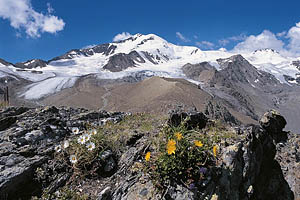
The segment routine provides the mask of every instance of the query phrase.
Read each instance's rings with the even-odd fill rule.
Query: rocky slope
[[[144,112],[160,114],[164,114],[177,105],[184,105],[197,108],[197,110],[204,112],[208,115],[218,119],[222,119],[225,123],[230,121],[234,123],[239,121],[245,124],[250,123],[256,123],[253,119],[238,112],[228,102],[224,101],[220,98],[214,98],[208,93],[200,88],[196,85],[182,79],[175,79],[156,77],[152,77],[141,81],[141,77],[128,77],[124,79],[116,80],[100,80],[92,76],[87,76],[78,80],[73,88],[68,89],[46,98],[40,103],[50,105],[78,106],[79,107],[83,106],[92,109],[100,108],[114,111],[133,112]]]
[[[92,199],[200,199],[204,198],[211,199],[296,199],[300,198],[299,185],[299,136],[282,130],[286,124],[285,120],[277,111],[270,111],[261,118],[260,125],[227,127],[221,131],[231,133],[231,137],[221,138],[219,145],[217,160],[214,167],[201,172],[205,177],[199,186],[185,185],[179,182],[173,182],[162,191],[158,190],[147,171],[143,170],[147,164],[144,160],[145,152],[150,150],[154,156],[157,150],[148,143],[158,137],[165,119],[153,116],[139,115],[132,115],[124,113],[110,113],[103,111],[89,111],[85,109],[62,108],[50,107],[31,109],[22,107],[18,108],[11,107],[0,112],[0,189],[1,199],[26,199],[36,195],[40,195],[43,189],[51,193],[53,199],[63,194],[58,190],[65,185],[64,190],[73,191],[68,194],[83,198],[87,195]],[[76,175],[79,170],[56,158],[59,154],[54,152],[65,152],[57,147],[58,143],[78,137],[72,133],[72,128],[77,127],[82,131],[87,127],[98,127],[111,139],[117,137],[114,141],[119,143],[114,148],[105,150],[99,154],[100,160],[96,159],[91,167],[86,169],[97,174],[82,177]],[[210,131],[211,127],[218,126],[212,121],[207,119],[203,114],[196,111],[184,112],[179,109],[170,113],[169,123],[176,127],[186,116],[185,124],[189,127],[194,128],[199,127],[202,135]]]
[[[288,122],[287,129],[298,132],[298,130],[295,119],[298,119],[290,108],[298,110],[300,105],[294,102],[297,101],[298,97],[294,92],[299,93],[299,88],[280,83],[273,75],[260,70],[259,70],[248,62],[245,58],[240,55],[236,55],[229,58],[223,59],[217,59],[222,69],[218,71],[207,63],[202,63],[195,65],[189,65],[189,71],[187,72],[183,70],[190,79],[197,80],[204,80],[201,85],[203,90],[212,94],[228,102],[234,110],[237,110],[245,115],[249,116],[253,119],[257,120],[267,109],[277,109],[284,115]],[[205,70],[199,70],[199,66],[205,66]],[[196,76],[190,75],[193,73],[198,75]],[[183,69],[187,67],[184,65]]]

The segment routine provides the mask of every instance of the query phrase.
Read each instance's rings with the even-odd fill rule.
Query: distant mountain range
[[[300,127],[298,120],[300,116],[299,94],[300,90],[300,57],[287,57],[272,49],[260,49],[250,53],[231,52],[223,50],[203,51],[196,47],[174,45],[153,34],[145,35],[137,34],[132,37],[119,42],[98,45],[91,48],[79,49],[74,49],[64,54],[47,61],[36,59],[14,64],[4,60],[0,59],[0,84],[4,85],[6,79],[12,90],[12,103],[36,105],[45,104],[74,105],[95,108],[133,110],[138,111],[147,105],[147,110],[164,110],[161,106],[168,107],[167,105],[178,102],[184,102],[191,105],[198,105],[210,115],[218,116],[222,118],[226,115],[228,119],[228,112],[235,118],[234,122],[250,123],[255,120],[268,109],[277,109],[285,116],[288,122],[288,128],[295,131],[299,131]],[[149,94],[140,95],[147,89],[155,95],[156,99],[150,98]],[[166,85],[160,88],[157,84],[156,92],[152,85],[156,82]],[[158,75],[161,79],[151,79],[146,82],[142,80]],[[195,98],[190,103],[181,97]],[[196,95],[197,92],[203,93],[203,99]],[[200,106],[199,101],[203,101],[204,106]],[[180,97],[172,95],[177,92]],[[184,78],[187,82],[179,81]],[[138,105],[140,109],[133,108]]]

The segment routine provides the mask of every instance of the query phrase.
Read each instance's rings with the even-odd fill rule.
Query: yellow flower
[[[169,155],[171,154],[175,154],[176,147],[176,143],[175,140],[172,139],[168,141],[167,147],[167,151]]]
[[[180,132],[176,132],[178,133],[175,133],[175,137],[176,137],[178,141],[182,139],[183,137],[181,133]]]
[[[213,148],[213,153],[216,158],[217,154],[218,146],[216,144]]]
[[[145,156],[145,160],[148,161],[150,160],[151,153],[149,152],[147,152]]]
[[[198,147],[202,147],[203,145],[204,144],[200,141],[196,140],[195,142],[194,140],[194,144]]]

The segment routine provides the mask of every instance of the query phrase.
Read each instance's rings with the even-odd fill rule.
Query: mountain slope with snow
[[[113,79],[125,77],[141,71],[147,71],[152,73],[152,75],[163,76],[173,78],[184,78],[189,80],[182,72],[182,66],[188,63],[195,64],[203,62],[207,62],[218,70],[220,70],[220,66],[217,60],[227,58],[237,54],[235,53],[222,50],[204,51],[196,47],[175,45],[153,34],[144,35],[137,34],[132,37],[122,41],[94,46],[91,48],[72,50],[63,55],[48,61],[44,61],[36,59],[14,65],[8,65],[0,64],[0,74],[7,74],[14,75],[33,82],[32,84],[28,85],[20,96],[30,99],[38,99],[66,88],[71,87],[75,83],[77,78],[83,76],[90,74],[96,74],[99,79]],[[274,50],[269,49],[265,49],[241,55],[258,69],[272,74],[282,83],[290,84],[297,83],[296,79],[299,71],[293,63],[299,59],[296,58],[284,57]],[[285,75],[292,78],[287,80]]]

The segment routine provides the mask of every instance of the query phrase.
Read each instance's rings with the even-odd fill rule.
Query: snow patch
[[[56,77],[54,78],[50,78],[46,80],[40,82],[34,83],[30,85],[26,88],[27,90],[26,92],[20,95],[20,96],[25,98],[26,99],[39,99],[50,94],[52,94],[60,91],[63,89],[69,88],[73,86],[75,83],[77,79],[77,77]]]

